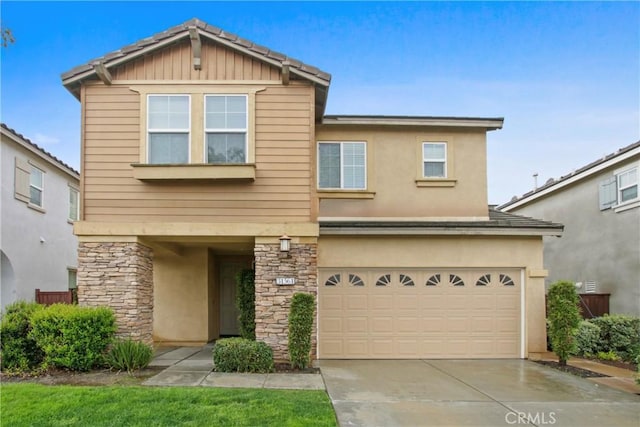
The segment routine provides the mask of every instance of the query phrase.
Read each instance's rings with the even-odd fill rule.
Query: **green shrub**
[[[311,339],[313,322],[314,318],[315,300],[314,295],[303,293],[295,293],[292,298],[289,315],[288,342],[288,346],[291,365],[295,368],[304,369],[310,364]]]
[[[578,297],[574,283],[567,281],[559,281],[552,284],[548,293],[548,308],[549,332],[553,351],[555,352],[559,359],[559,364],[562,366],[566,365],[567,360],[571,354],[575,352],[576,345],[575,334],[581,319],[578,303]]]
[[[238,273],[236,277],[236,282],[238,286],[238,290],[236,300],[236,304],[239,311],[239,322],[240,336],[250,340],[255,340],[255,271],[251,269],[245,269]]]
[[[600,333],[601,333],[600,327],[587,320],[584,320],[580,322],[575,338],[576,342],[576,354],[582,356],[592,356],[598,353],[601,349]]]
[[[600,351],[596,354],[596,358],[600,360],[611,361],[620,361],[621,359],[614,351],[610,350],[606,352]]]
[[[239,372],[262,373],[273,372],[274,368],[273,353],[271,348],[263,342],[249,340],[244,338],[226,338],[216,341],[213,351],[213,359],[216,371],[223,372]]]
[[[1,367],[3,371],[18,372],[23,372],[30,371],[38,367],[43,361],[44,355],[36,341],[28,336],[31,329],[31,322],[30,318],[32,314],[44,308],[44,306],[33,302],[18,301],[6,306],[0,325],[0,355]]]
[[[146,368],[153,358],[153,351],[152,347],[142,342],[133,340],[129,338],[125,340],[121,339],[115,341],[112,345],[105,357],[105,363],[111,368],[121,370],[126,370],[130,375],[136,370]]]
[[[29,335],[43,349],[45,356],[44,362],[49,366],[61,367],[72,370],[87,371],[103,360],[103,355],[108,346],[112,342],[116,327],[114,314],[111,309],[104,307],[80,307],[75,305],[55,304],[32,314],[32,329]]]
[[[636,376],[636,382],[639,386],[640,384],[640,355],[638,355],[635,360],[635,362],[637,366],[638,373]]]
[[[600,328],[601,349],[607,351],[612,351],[619,355],[623,360],[630,362],[634,360],[640,353],[640,318],[624,315],[607,315],[600,317],[589,320]]]

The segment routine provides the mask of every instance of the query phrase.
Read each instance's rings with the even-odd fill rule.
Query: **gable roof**
[[[6,136],[13,141],[22,146],[31,152],[37,155],[41,158],[79,181],[79,172],[53,155],[24,136],[8,126],[4,123],[0,123],[0,133]]]
[[[206,23],[196,18],[183,23],[91,60],[66,72],[62,73],[61,78],[64,86],[79,99],[79,87],[83,81],[97,78],[95,65],[100,64],[107,68],[119,65],[190,37],[189,28],[195,28],[201,36],[241,53],[262,61],[278,68],[289,67],[291,75],[312,82],[316,88],[316,92],[321,101],[320,105],[320,112],[323,113],[330,81],[331,75],[315,67],[270,49]]]
[[[602,170],[616,165],[632,157],[640,154],[640,140],[634,143],[622,148],[615,152],[607,155],[576,170],[569,174],[562,176],[557,180],[553,179],[549,179],[544,185],[534,190],[530,191],[519,197],[514,196],[510,201],[499,206],[497,209],[508,211],[528,203],[534,200],[560,190],[566,186],[586,178]]]
[[[562,235],[564,225],[496,210],[494,206],[489,206],[489,220],[449,221],[332,221],[325,220],[320,222],[320,235],[339,234],[380,235],[444,235],[448,234],[483,235],[545,235],[558,236]]]

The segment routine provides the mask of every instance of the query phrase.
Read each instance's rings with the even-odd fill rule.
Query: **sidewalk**
[[[148,386],[193,386],[216,387],[248,388],[287,389],[310,390],[326,390],[321,374],[299,373],[276,373],[262,374],[228,373],[213,372],[212,344],[208,344],[203,347],[174,347],[158,349],[150,366],[161,367],[167,367],[162,371],[141,384]]]
[[[570,358],[567,362],[568,365],[598,373],[607,376],[605,377],[587,378],[588,380],[598,384],[605,385],[626,392],[636,394],[640,394],[640,387],[635,381],[636,372],[626,369],[620,368],[589,360],[578,358]],[[540,360],[551,361],[557,361],[558,357],[553,352],[547,352],[540,355]]]

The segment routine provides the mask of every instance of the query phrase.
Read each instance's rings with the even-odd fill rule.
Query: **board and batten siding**
[[[281,80],[281,75],[279,69],[256,59],[238,53],[221,45],[216,44],[203,40],[201,52],[202,70],[193,70],[190,44],[188,40],[179,42],[173,45],[122,65],[111,71],[113,79],[118,80],[277,80]]]
[[[112,222],[262,222],[272,223],[293,222],[309,222],[312,215],[311,197],[314,112],[314,93],[311,85],[269,86],[256,94],[255,134],[256,164],[256,178],[254,182],[179,182],[145,183],[134,178],[131,164],[139,162],[141,137],[145,133],[140,128],[140,94],[130,90],[128,86],[115,83],[111,86],[86,85],[84,91],[83,209],[85,221]]]

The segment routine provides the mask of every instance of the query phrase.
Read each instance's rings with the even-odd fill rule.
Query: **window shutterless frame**
[[[343,190],[350,191],[367,190],[367,144],[363,141],[318,141],[317,148],[317,188],[320,190]],[[339,169],[340,173],[340,187],[325,187],[321,186],[321,160],[320,147],[324,144],[330,144],[339,145],[340,149]],[[345,165],[345,151],[344,147],[349,144],[358,145],[362,146],[363,156],[364,154],[363,165],[363,183],[362,187],[345,187],[345,166],[355,167],[357,165]]]
[[[79,191],[75,188],[69,186],[69,215],[68,219],[71,221],[75,221],[79,220]]]
[[[447,159],[447,142],[422,142],[422,174],[423,178],[447,178],[448,174]],[[426,172],[425,167],[427,163],[442,163],[443,171],[442,175],[428,175]],[[443,155],[441,156],[428,156],[426,153],[426,148],[430,146],[437,147],[442,147]]]
[[[151,154],[151,135],[174,134],[187,134],[187,164],[191,162],[191,95],[187,94],[147,94],[147,109],[146,113],[147,117],[147,128],[146,137],[147,157],[146,162],[150,164],[152,163]],[[153,100],[158,100],[161,98],[165,98],[169,99],[176,98],[186,98],[187,102],[187,108],[186,112],[187,116],[186,123],[186,127],[172,126],[169,122],[167,126],[157,127],[152,126],[151,114],[155,112],[152,111],[152,104]],[[167,118],[170,122],[172,111],[167,111]],[[184,112],[174,112],[172,113],[179,113],[184,114]]]
[[[219,163],[217,162],[210,162],[209,155],[208,135],[213,134],[229,134],[244,135],[244,162],[240,163],[249,163],[249,122],[248,99],[248,95],[242,94],[227,93],[225,94],[205,94],[204,97],[204,140],[203,142],[205,163]],[[224,110],[225,123],[225,127],[219,127],[209,126],[208,119],[208,113],[207,104],[216,98],[223,98],[225,101],[225,112]],[[238,114],[241,112],[233,112],[227,111],[226,105],[229,98],[242,98],[244,102],[244,120],[241,127],[236,125],[240,123],[235,123],[236,126],[227,127],[228,114]],[[217,112],[217,114],[222,114],[222,112]]]
[[[639,194],[638,189],[639,185],[638,168],[634,167],[620,172],[616,174],[617,188],[617,203],[620,204],[633,201],[639,199]]]

